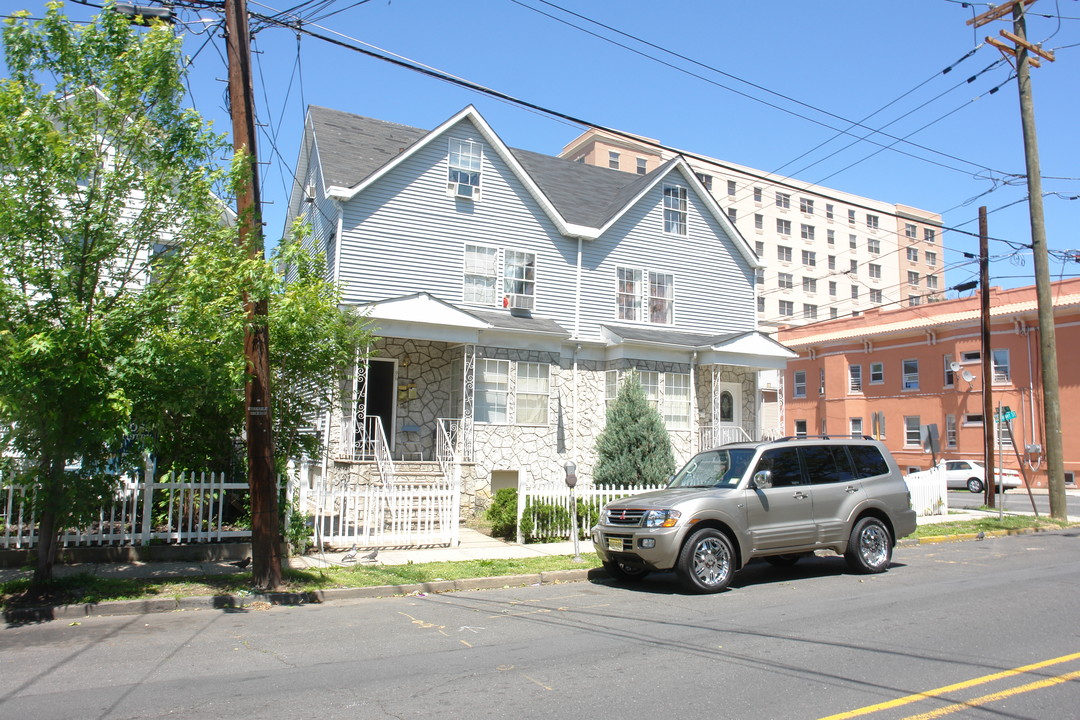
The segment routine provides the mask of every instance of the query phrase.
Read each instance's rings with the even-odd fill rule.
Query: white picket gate
[[[95,519],[85,527],[65,529],[61,535],[62,547],[148,545],[155,541],[170,544],[219,542],[250,538],[252,530],[229,523],[226,512],[230,491],[248,491],[247,482],[228,482],[223,474],[190,472],[186,474],[170,474],[149,482],[139,475],[125,476],[113,502],[101,506]],[[6,484],[0,474],[0,548],[32,548],[38,543],[37,525],[26,490],[22,487]]]
[[[908,487],[911,497],[911,504],[917,516],[948,515],[948,496],[944,463],[940,463],[928,470],[906,475],[904,479]]]
[[[572,540],[571,489],[564,484],[551,483],[519,489],[517,513],[517,543],[524,543],[523,522],[537,528],[543,527],[545,537]],[[573,495],[577,502],[598,511],[607,503],[616,499],[661,489],[664,485],[637,487],[602,487],[587,485],[574,488]],[[579,527],[579,534],[589,533],[590,527]],[[554,513],[550,513],[549,508],[560,508]],[[584,519],[592,518],[590,514],[585,514]]]

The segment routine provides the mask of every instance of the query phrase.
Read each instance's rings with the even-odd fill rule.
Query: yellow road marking
[[[1053,665],[1080,659],[1080,652],[984,676],[970,680],[903,697],[877,704],[825,717],[819,720],[844,720],[874,713],[883,710],[898,707],[947,693],[991,682],[996,680],[1014,676]]]
[[[552,689],[551,687],[547,686],[531,677],[523,674],[523,677],[538,685],[546,690],[551,691]]]
[[[1080,670],[1066,674],[1044,679],[1010,689],[982,696],[969,701],[948,706],[926,713],[907,717],[903,720],[932,720],[958,711],[972,708],[1019,694],[1049,687],[1080,678]]]

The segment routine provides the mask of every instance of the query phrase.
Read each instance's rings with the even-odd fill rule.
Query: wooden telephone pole
[[[1026,36],[1025,8],[1037,0],[1017,0],[1009,4],[1003,4],[971,19],[966,23],[978,27],[1012,14],[1013,31],[1000,30],[1000,35],[1014,44],[1008,45],[993,37],[986,37],[987,42],[1015,61],[1026,165],[1030,219],[1038,311],[1043,400],[1044,436],[1051,517],[1062,520],[1067,518],[1061,422],[1058,367],[1056,357],[1056,332],[1049,271],[1049,265],[1042,197],[1041,178],[1029,66],[1041,67],[1041,63],[1032,54],[1050,62],[1055,60],[1054,55],[1028,42]]]
[[[253,300],[245,296],[247,318],[244,345],[247,368],[245,422],[252,523],[252,569],[254,587],[274,590],[281,585],[281,538],[279,525],[277,485],[275,475],[270,400],[268,325],[268,304],[265,298]],[[250,38],[246,0],[225,0],[230,107],[235,153],[246,153],[248,165],[242,187],[237,190],[238,242],[254,258],[262,259],[264,251],[259,192],[254,103],[251,77]]]

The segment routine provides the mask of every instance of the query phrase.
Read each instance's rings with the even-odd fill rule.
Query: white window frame
[[[618,170],[620,169],[620,153],[616,151],[608,150],[608,168]]]
[[[791,222],[790,220],[778,218],[776,221],[776,231],[778,235],[791,236]]]
[[[503,250],[503,292],[504,304],[511,308],[534,309],[536,293],[536,272],[537,260],[536,253],[507,248]]]
[[[462,297],[464,303],[492,306],[497,304],[497,292],[499,285],[499,247],[474,243],[465,243],[463,251],[463,282]]]
[[[778,245],[777,248],[777,259],[781,262],[792,262],[792,248],[788,246]]]
[[[643,269],[617,266],[616,271],[616,320],[642,322],[643,284]]]
[[[451,137],[448,141],[448,159],[447,192],[451,196],[473,199],[479,199],[481,183],[483,156],[483,147],[481,143],[471,140]]]
[[[545,363],[520,362],[516,362],[515,404],[515,425],[547,426],[550,421],[550,365]]]
[[[880,240],[876,238],[869,238],[867,241],[867,249],[869,253],[874,254],[881,254]]]
[[[777,278],[779,288],[784,289],[793,289],[793,274],[789,273],[778,273]]]
[[[816,267],[816,252],[811,250],[802,250],[802,264],[806,267]]]
[[[955,386],[955,372],[952,370],[951,365],[953,361],[953,354],[943,354],[943,368],[944,372],[943,383],[943,387],[950,388]]]
[[[476,368],[474,414],[475,422],[486,424],[507,424],[509,417],[508,399],[510,392],[509,381],[510,361],[484,358],[477,360]]]
[[[946,448],[957,448],[957,438],[958,440],[956,417],[954,414],[947,414],[945,418],[945,422]]]
[[[688,204],[686,187],[675,184],[663,184],[663,230],[665,234],[683,237],[688,236]]]
[[[863,417],[851,417],[849,420],[849,435],[853,438],[862,438],[864,434],[863,421]]]
[[[916,357],[902,360],[902,389],[905,391],[918,391],[920,386],[919,369],[919,361]]]
[[[652,324],[674,324],[674,275],[670,273],[660,273],[649,270],[648,299],[648,305],[649,313],[648,322]],[[655,291],[659,288],[667,288],[667,295],[660,295]],[[667,282],[661,283],[657,281],[666,278]],[[656,319],[662,315],[667,319]]]
[[[1004,385],[1011,384],[1011,377],[1010,356],[1008,348],[995,348],[991,349],[993,385]]]
[[[866,225],[868,229],[875,230],[879,229],[880,224],[880,220],[878,215],[867,213],[866,216]]]
[[[792,317],[794,314],[794,302],[789,300],[780,300],[778,309],[781,317]]]
[[[918,263],[918,249],[914,247],[907,247],[906,250],[906,257],[909,262]]]
[[[807,421],[804,419],[794,419],[793,424],[795,437],[800,438],[805,438],[807,435]]]
[[[664,394],[662,402],[662,413],[668,430],[690,430],[690,375],[686,373],[664,372]]]
[[[910,239],[914,240],[917,239],[917,226],[912,223],[905,223],[905,236]]]
[[[776,192],[775,195],[775,206],[785,210],[790,208],[791,195],[786,193]]]
[[[798,370],[793,372],[793,398],[807,398],[806,381],[806,370]]]
[[[862,373],[862,364],[849,364],[849,381],[848,394],[862,394],[863,390]]]
[[[921,416],[904,416],[905,433],[904,444],[904,448],[916,448],[922,446]]]
[[[871,362],[869,366],[870,379],[869,381],[871,385],[884,384],[884,363],[879,361],[877,362]]]

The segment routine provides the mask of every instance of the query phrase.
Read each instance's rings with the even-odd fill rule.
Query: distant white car
[[[983,492],[985,485],[985,468],[981,462],[967,460],[947,460],[946,465],[946,480],[948,489],[967,489],[973,493]],[[1022,483],[1019,472],[1015,470],[995,468],[995,474],[998,486],[1006,489],[1020,487]]]

